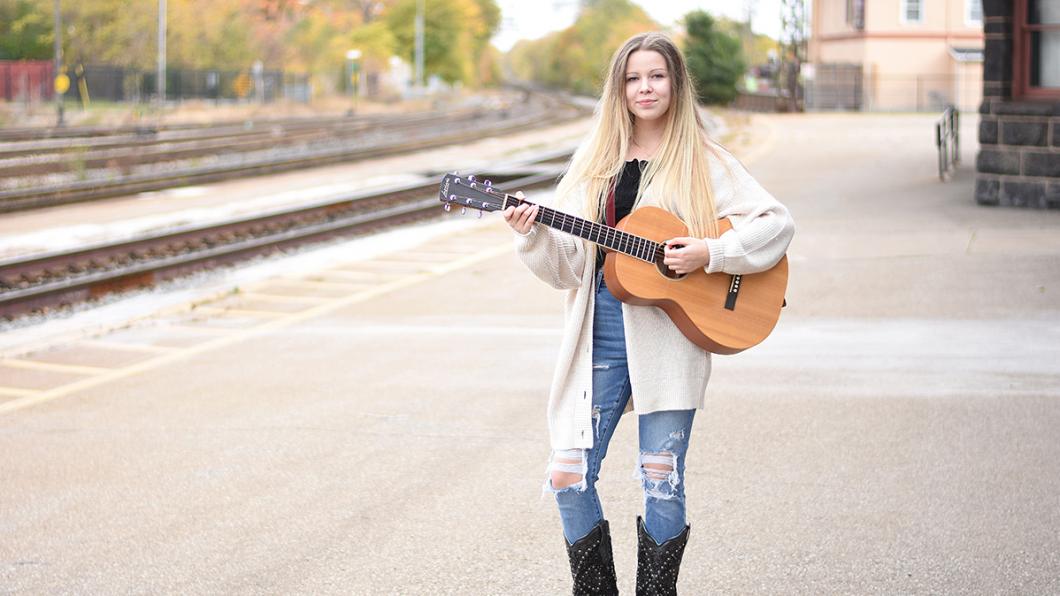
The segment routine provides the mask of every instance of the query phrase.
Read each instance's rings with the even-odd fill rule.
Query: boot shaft
[[[602,519],[587,535],[574,543],[566,545],[573,581],[573,592],[574,596],[589,595],[617,595],[618,593],[608,521]]]
[[[683,554],[690,532],[690,526],[686,526],[680,534],[660,545],[649,535],[644,525],[642,518],[638,516],[637,520],[638,534],[638,558],[636,592],[637,596],[677,596],[676,586]]]

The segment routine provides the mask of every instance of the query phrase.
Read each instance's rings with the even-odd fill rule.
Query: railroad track
[[[405,114],[375,114],[365,115],[349,113],[342,115],[278,118],[252,118],[212,123],[148,124],[132,126],[98,127],[28,128],[21,129],[7,128],[0,129],[0,159],[23,155],[117,147],[132,143],[146,144],[259,134],[263,132],[317,130],[346,125],[374,125],[443,118],[469,112],[484,111],[483,107],[459,107],[457,108]]]
[[[75,160],[84,179],[41,184],[31,177],[17,179],[22,186],[0,190],[0,213],[58,205],[234,178],[274,173],[459,143],[577,117],[585,111],[550,97],[534,93],[531,101],[517,109],[491,110],[468,109],[451,112],[405,116],[394,119],[315,120],[302,123],[287,132],[277,133],[274,126],[265,130],[248,130],[230,126],[215,129],[166,131],[168,136],[126,134],[115,137],[90,136],[81,139],[95,149],[42,154],[4,159],[4,146],[0,143],[0,179],[6,174],[71,177],[58,172],[70,169],[70,159]],[[32,141],[41,146],[70,146],[63,138]]]
[[[377,116],[344,116],[338,117],[234,122],[186,129],[122,129],[108,135],[91,135],[72,138],[46,138],[15,142],[0,142],[0,176],[9,176],[13,170],[19,169],[25,174],[63,172],[62,167],[75,160],[87,165],[94,161],[104,163],[116,159],[141,159],[145,151],[194,149],[200,146],[204,150],[241,150],[249,143],[279,144],[323,137],[340,137],[378,129],[410,127],[482,115],[488,111],[479,109],[462,109],[412,114]]]
[[[183,227],[120,242],[100,244],[72,250],[0,260],[0,318],[11,320],[27,314],[44,314],[55,309],[93,300],[112,293],[151,287],[168,280],[306,244],[363,233],[443,214],[442,204],[438,199],[438,176],[430,176],[423,181],[379,190],[359,192],[295,208],[288,208],[208,225]],[[553,185],[561,172],[561,164],[570,153],[556,153],[510,169],[479,173],[481,177],[492,179],[497,188],[510,191]]]

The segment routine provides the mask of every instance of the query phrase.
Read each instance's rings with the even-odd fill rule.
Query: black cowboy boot
[[[608,521],[602,520],[584,537],[572,544],[566,544],[573,580],[573,592],[574,596],[589,595],[617,595],[616,575],[614,567]]]
[[[683,532],[659,546],[647,532],[642,519],[639,515],[637,519],[638,533],[638,558],[636,592],[637,596],[677,596],[676,585],[683,552],[689,536],[690,526],[686,525]]]

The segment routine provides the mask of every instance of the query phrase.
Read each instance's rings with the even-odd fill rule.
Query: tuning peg
[[[482,218],[484,212],[480,210],[480,211],[477,212],[477,218],[480,219]]]
[[[467,210],[466,211],[466,207],[461,207],[461,212],[460,210],[461,215],[465,215]]]
[[[443,207],[444,211],[448,212],[451,211],[451,207],[452,207],[450,203],[445,203]]]
[[[488,179],[487,178],[484,182],[484,184],[488,187],[492,187],[492,181]]]
[[[473,183],[474,181],[475,183],[476,179],[474,175],[469,175],[468,177],[468,181]]]

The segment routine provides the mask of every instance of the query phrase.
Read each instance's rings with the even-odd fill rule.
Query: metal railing
[[[959,161],[959,113],[955,106],[951,105],[944,110],[942,115],[935,125],[936,135],[936,143],[938,151],[938,167],[940,180],[945,181],[950,172],[954,170]]]

